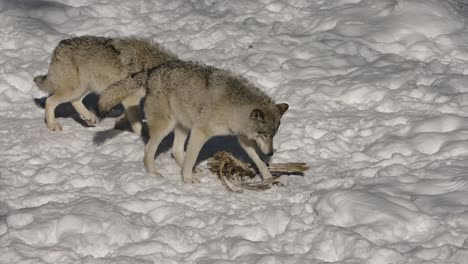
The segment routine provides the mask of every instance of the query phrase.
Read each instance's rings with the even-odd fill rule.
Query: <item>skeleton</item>
[[[208,160],[208,165],[211,171],[217,174],[224,186],[230,191],[241,193],[244,189],[258,191],[269,189],[275,186],[282,185],[278,180],[279,177],[284,174],[300,174],[310,168],[304,163],[280,163],[270,164],[268,167],[274,177],[260,181],[255,181],[255,176],[257,175],[257,171],[249,164],[243,162],[236,158],[230,153],[223,151],[219,151]]]

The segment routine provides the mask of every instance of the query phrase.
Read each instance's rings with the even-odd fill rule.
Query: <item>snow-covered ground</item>
[[[256,263],[260,264],[281,263],[468,263],[468,21],[466,1],[446,0],[157,0],[116,1],[112,0],[0,0],[0,263]],[[243,74],[278,101],[291,104],[275,139],[276,152],[272,162],[307,162],[311,168],[304,176],[283,177],[286,186],[259,192],[232,193],[225,190],[218,179],[208,171],[205,160],[201,164],[200,184],[190,185],[182,183],[179,169],[168,150],[172,139],[166,141],[155,163],[165,179],[147,175],[142,164],[144,141],[131,133],[110,131],[116,118],[107,118],[95,128],[83,127],[69,104],[56,109],[64,130],[60,132],[49,132],[44,123],[44,110],[39,106],[46,95],[34,86],[32,78],[47,71],[52,50],[61,39],[85,34],[118,37],[131,35],[153,39],[187,60],[195,60]],[[233,138],[219,138],[209,141],[201,154],[204,160],[217,149],[239,150]],[[96,97],[88,97],[86,102],[93,110]]]

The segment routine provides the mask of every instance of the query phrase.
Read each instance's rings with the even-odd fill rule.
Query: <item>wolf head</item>
[[[272,104],[267,107],[257,108],[250,113],[248,138],[256,142],[261,151],[265,154],[270,156],[273,155],[273,139],[278,130],[280,124],[280,120],[282,116],[288,109],[289,105],[285,103],[279,104]]]

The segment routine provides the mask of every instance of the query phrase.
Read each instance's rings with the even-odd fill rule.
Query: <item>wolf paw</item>
[[[51,123],[47,123],[47,128],[48,126],[49,130],[54,131],[60,131],[62,130],[62,126],[57,122],[53,122]]]
[[[192,177],[190,178],[184,178],[184,182],[188,184],[197,184],[201,182],[196,178]]]
[[[121,118],[115,122],[114,127],[114,129],[118,129],[123,130],[128,128],[129,124],[128,119],[124,117]]]
[[[141,136],[142,134],[142,124],[140,123],[135,123],[133,124],[132,125],[132,129],[133,131],[136,135]]]
[[[94,116],[87,117],[81,116],[81,119],[85,121],[88,126],[92,127],[96,126],[97,122],[97,118]]]
[[[154,176],[158,177],[163,178],[162,174],[159,173],[154,170],[148,170],[148,172]]]
[[[271,173],[268,169],[266,169],[262,171],[261,169],[261,173],[260,173],[263,179],[263,180],[267,180],[273,178],[273,177]]]

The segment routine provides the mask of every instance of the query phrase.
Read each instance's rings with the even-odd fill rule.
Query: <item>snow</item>
[[[467,263],[468,251],[468,50],[468,2],[460,0],[295,0],[225,1],[221,0],[131,1],[92,0],[76,1],[0,0],[0,263],[258,263],[409,263],[414,264]],[[196,60],[242,74],[262,88],[278,102],[287,102],[290,107],[275,138],[274,162],[307,162],[311,169],[302,176],[283,176],[285,186],[259,192],[232,193],[225,190],[216,176],[210,173],[204,160],[217,150],[228,150],[245,157],[234,138],[224,137],[210,140],[202,150],[200,184],[183,184],[178,166],[170,155],[171,137],[164,141],[155,162],[164,179],[145,173],[142,160],[144,140],[131,133],[110,130],[117,117],[107,118],[95,128],[83,127],[69,103],[58,107],[57,113],[64,128],[62,132],[50,132],[45,125],[43,105],[46,94],[38,90],[32,80],[34,76],[46,73],[52,50],[61,39],[85,34],[113,37],[135,36],[153,39],[186,60]],[[87,106],[95,110],[96,96],[84,99]]]

